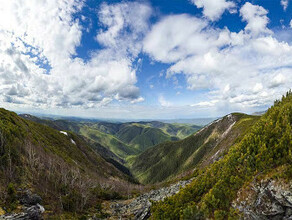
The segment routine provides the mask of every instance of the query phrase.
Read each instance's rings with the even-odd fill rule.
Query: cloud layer
[[[82,0],[59,0],[41,1],[37,0],[23,1],[14,0],[8,1],[0,0],[0,76],[1,84],[0,88],[2,101],[40,107],[70,107],[74,106],[91,107],[100,106],[115,100],[125,100],[136,102],[144,100],[139,96],[139,90],[135,85],[137,81],[136,76],[136,68],[133,64],[141,49],[141,39],[148,28],[148,21],[152,9],[146,4],[134,3],[123,3],[112,5],[103,4],[99,9],[97,16],[103,28],[97,31],[96,40],[102,46],[101,50],[93,51],[90,60],[84,60],[72,57],[76,54],[76,49],[81,43],[83,29],[78,18],[74,18],[74,14],[81,11],[84,3]]]
[[[291,86],[292,73],[291,69],[292,63],[292,48],[288,43],[284,42],[278,41],[274,34],[267,26],[269,20],[267,16],[268,11],[261,7],[247,2],[240,9],[240,14],[242,21],[246,23],[245,28],[238,33],[232,32],[226,28],[221,29],[212,27],[209,22],[204,19],[188,15],[171,15],[162,19],[152,27],[151,31],[146,37],[144,43],[144,51],[150,55],[152,59],[160,62],[167,63],[171,65],[166,72],[168,77],[178,74],[185,74],[189,89],[194,90],[210,90],[207,94],[209,101],[205,101],[192,104],[196,107],[215,107],[219,108],[228,106],[243,110],[249,108],[270,105],[274,99],[285,93]]]
[[[190,111],[200,109],[228,109],[243,110],[267,106],[292,86],[292,48],[290,44],[279,39],[269,27],[269,11],[261,6],[247,2],[240,7],[232,0],[187,0],[201,10],[203,15],[174,14],[161,16],[156,23],[150,23],[153,10],[150,4],[143,2],[123,2],[114,4],[102,3],[96,10],[96,17],[99,27],[95,32],[94,40],[99,49],[90,52],[90,58],[85,60],[78,56],[77,49],[83,46],[82,39],[88,27],[82,26],[81,19],[88,19],[82,11],[86,4],[86,0],[32,0],[28,1],[10,0],[0,0],[0,102],[23,107],[50,108],[101,108],[110,103],[122,103],[133,104],[145,101],[137,85],[137,72],[143,56],[149,56],[153,62],[167,64],[165,78],[175,78],[177,87],[181,86],[176,78],[179,74],[184,75],[189,91],[204,91],[205,99],[180,108]],[[245,27],[237,32],[230,31],[228,27],[218,28],[214,23],[218,22],[225,12],[236,13]],[[154,98],[160,107],[174,109],[176,113],[179,108],[173,100],[168,101],[168,97],[159,94]],[[281,0],[284,11],[288,6],[288,0]],[[153,91],[159,87],[150,84]],[[141,107],[134,107],[142,112]]]

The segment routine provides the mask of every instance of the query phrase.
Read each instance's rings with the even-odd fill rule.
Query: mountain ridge
[[[243,216],[247,219],[286,219],[291,218],[290,208],[282,201],[292,201],[284,193],[291,193],[291,190],[283,185],[291,183],[292,171],[291,163],[292,131],[291,125],[292,119],[292,94],[290,90],[281,100],[277,100],[274,104],[254,125],[250,127],[248,133],[237,143],[231,146],[227,154],[220,160],[195,173],[193,182],[174,196],[157,203],[152,208],[152,218],[157,219],[187,219],[191,218],[204,219],[208,218],[219,219],[237,219]]]
[[[216,161],[240,135],[246,132],[247,127],[249,123],[253,123],[259,117],[255,116],[250,116],[238,113],[234,113],[226,116],[211,123],[192,135],[182,140],[174,142],[166,142],[155,146],[148,149],[141,154],[135,157],[130,159],[130,166],[133,173],[142,183],[153,183],[168,180],[183,172],[186,172],[199,166],[206,166],[209,160]]]

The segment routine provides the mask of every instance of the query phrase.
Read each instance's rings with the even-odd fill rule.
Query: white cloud
[[[287,8],[289,4],[289,0],[281,0],[280,3],[282,6],[284,11],[286,11]]]
[[[257,35],[261,33],[271,33],[271,32],[267,27],[268,22],[269,24],[269,20],[267,16],[268,12],[268,11],[261,6],[251,4],[251,3],[248,2],[244,4],[240,10],[240,14],[242,17],[243,21],[246,21],[247,23],[246,27],[245,28],[246,31],[250,31],[253,35]]]
[[[159,22],[153,26],[151,31],[144,40],[144,51],[151,55],[152,58],[158,61],[169,63],[178,61],[185,58],[190,54],[201,54],[205,52],[210,50],[214,45],[223,45],[226,41],[224,32],[220,33],[216,30],[208,28],[208,22],[204,20],[184,14],[180,15],[176,15],[168,16],[164,18]]]
[[[90,60],[85,61],[79,58],[72,58],[76,53],[76,48],[80,45],[82,34],[85,29],[73,15],[81,10],[83,6],[83,0],[58,0],[42,1],[36,0],[26,1],[10,0],[12,1],[0,0],[0,89],[1,93],[0,98],[3,102],[20,103],[24,106],[49,107],[70,107],[74,106],[91,107],[96,107],[107,104],[115,99],[136,102],[142,101],[143,98],[139,96],[139,90],[135,85],[137,81],[136,74],[136,68],[133,63],[141,49],[141,40],[148,27],[148,20],[151,13],[150,6],[140,3],[123,3],[112,5],[103,4],[99,11],[99,20],[104,26],[104,30],[99,31],[97,37],[98,42],[103,45],[104,49],[92,53]],[[48,73],[42,66],[47,65],[50,69]],[[137,11],[142,12],[137,17]]]
[[[132,104],[137,103],[143,102],[145,99],[142,97],[140,97],[131,101]]]
[[[193,107],[206,108],[207,108],[215,106],[216,103],[218,103],[218,100],[214,100],[210,101],[205,101],[190,105]]]
[[[161,95],[158,97],[158,101],[162,107],[169,107],[173,106],[173,104],[165,99],[163,95]]]
[[[188,88],[192,90],[207,91],[205,100],[194,105],[213,108],[232,109],[243,110],[265,106],[272,104],[274,100],[284,94],[292,85],[292,46],[285,42],[277,40],[275,33],[268,29],[267,25],[269,21],[266,10],[260,6],[247,3],[240,9],[240,14],[247,23],[244,29],[236,33],[230,31],[226,28],[221,29],[212,27],[203,19],[186,15],[172,15],[164,18],[154,25],[150,32],[146,37],[144,43],[144,51],[148,53],[154,60],[172,65],[167,69],[167,76],[170,77],[176,74],[184,74],[188,84]],[[177,34],[172,30],[177,30]]]
[[[203,12],[204,16],[208,18],[212,21],[214,21],[220,19],[223,13],[227,10],[234,14],[235,10],[235,6],[236,7],[235,3],[231,1],[221,0],[192,0],[190,1],[198,7],[196,8],[203,8]]]
[[[142,4],[137,2],[128,3],[124,3],[126,2],[115,5],[109,5],[105,3],[102,4],[101,9],[98,14],[100,22],[102,23],[105,28],[105,30],[100,31],[96,37],[99,43],[109,47],[114,48],[116,53],[120,55],[126,55],[137,56],[140,51],[142,46],[141,41],[144,36],[144,33],[148,31],[149,27],[147,20],[150,16],[152,12],[152,10],[150,6],[146,4]]]

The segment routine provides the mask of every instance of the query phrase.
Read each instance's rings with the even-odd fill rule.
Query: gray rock
[[[19,199],[20,203],[26,206],[31,206],[35,205],[40,204],[42,200],[40,196],[36,194],[33,194],[31,191],[27,190],[23,193],[22,194]]]
[[[274,220],[283,219],[292,219],[292,205],[291,201],[292,195],[292,191],[291,184],[286,184],[272,180],[263,180],[259,183],[255,183],[251,184],[250,188],[252,189],[244,198],[238,199],[233,202],[233,207],[238,209],[243,215],[243,219],[270,219]]]
[[[44,219],[42,218],[42,214],[45,210],[44,207],[38,204],[36,204],[36,205],[24,208],[23,212],[19,213],[9,213],[2,216],[0,216],[0,219],[3,220],[39,220]]]
[[[188,184],[192,182],[193,178],[189,180],[185,181],[180,181],[177,183],[168,187],[161,188],[156,190],[152,190],[149,192],[139,196],[132,201],[128,204],[115,203],[111,205],[111,209],[112,209],[115,215],[121,218],[126,216],[127,220],[130,216],[134,216],[134,219],[140,220],[144,220],[149,218],[150,216],[150,209],[152,204],[151,201],[162,201],[166,198],[171,196],[174,195],[179,192],[180,189],[184,187]]]

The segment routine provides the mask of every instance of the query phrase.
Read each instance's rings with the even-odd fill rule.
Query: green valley
[[[246,115],[237,113],[234,113],[217,120],[202,129],[198,132],[182,140],[171,142],[165,142],[150,148],[136,157],[130,159],[132,173],[143,183],[154,183],[164,181],[173,178],[177,175],[191,170],[197,167],[202,167],[212,163],[217,160],[226,153],[231,145],[241,140],[244,135],[253,124],[257,121],[259,117]]]
[[[81,121],[51,120],[38,118],[30,115],[20,115],[28,120],[32,120],[49,126],[59,130],[68,130],[79,134],[105,147],[115,154],[121,160],[125,160],[133,155],[137,155],[149,148],[155,145],[168,141],[173,141],[182,139],[194,133],[200,129],[200,126],[184,124],[169,124],[156,121],[144,122],[113,123],[107,122],[95,122]]]

